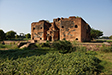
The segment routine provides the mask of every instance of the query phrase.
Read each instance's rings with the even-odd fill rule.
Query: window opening
[[[35,28],[32,29],[35,30]]]
[[[64,28],[64,26],[61,27]]]
[[[50,31],[50,35],[52,32],[53,31]]]
[[[77,24],[76,26],[75,24],[75,28],[78,28]]]
[[[52,37],[50,35],[49,40],[50,41],[52,41]]]
[[[78,40],[78,38],[75,39]]]

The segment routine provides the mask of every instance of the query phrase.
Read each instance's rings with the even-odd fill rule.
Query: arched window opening
[[[32,29],[35,30],[35,28]]]

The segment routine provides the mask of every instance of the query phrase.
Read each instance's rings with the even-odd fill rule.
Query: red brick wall
[[[73,41],[76,40],[82,42],[82,41],[86,41],[90,40],[90,35],[89,37],[90,29],[89,25],[87,25],[87,24],[82,18],[70,17],[68,18],[61,18],[53,19],[53,23],[48,23],[45,21],[41,21],[32,23],[31,26],[31,39],[34,40],[40,40],[40,38],[43,40],[47,40],[47,34],[50,34],[50,35],[54,41],[55,40],[57,39],[57,38],[61,40],[65,38],[67,40]],[[52,35],[49,33],[52,32],[53,32]],[[55,28],[55,32],[54,30]],[[87,32],[88,30],[88,34]]]
[[[44,21],[38,21],[40,22],[35,22],[31,24],[31,39],[34,40],[47,40],[46,36],[47,32],[48,28],[49,30],[50,24]]]
[[[90,41],[90,28],[88,24],[82,19],[81,20],[81,40],[84,41]]]

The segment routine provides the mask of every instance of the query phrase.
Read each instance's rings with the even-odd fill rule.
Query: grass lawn
[[[0,44],[0,50],[8,50],[13,49],[17,49],[17,45],[4,45]]]

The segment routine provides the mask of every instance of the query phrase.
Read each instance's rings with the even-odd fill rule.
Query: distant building
[[[51,41],[60,40],[64,39],[72,41],[76,40],[81,42],[86,41],[90,41],[90,29],[91,29],[89,25],[81,18],[78,17],[78,18],[74,16],[67,18],[61,18],[53,19],[53,22],[51,23],[49,23],[44,20],[42,20],[38,22],[33,22],[31,25],[31,39],[34,40],[47,40]]]

